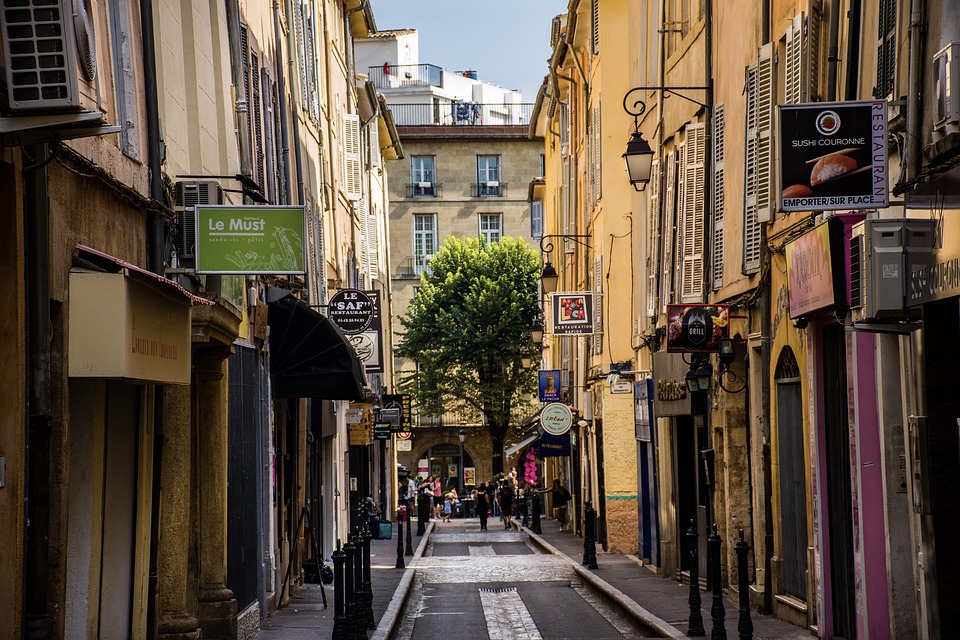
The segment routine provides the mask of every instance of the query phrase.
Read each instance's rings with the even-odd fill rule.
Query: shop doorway
[[[431,447],[427,453],[428,465],[428,475],[440,478],[444,493],[452,488],[456,489],[459,495],[464,495],[464,488],[471,489],[473,485],[465,486],[463,479],[463,468],[476,468],[472,458],[467,451],[463,449],[463,463],[461,468],[461,445],[445,443]]]
[[[678,547],[681,551],[678,565],[681,571],[686,573],[690,571],[690,547],[686,534],[693,520],[698,533],[698,568],[700,577],[705,578],[707,574],[707,527],[709,522],[708,511],[708,489],[704,466],[701,462],[700,452],[706,439],[705,427],[696,427],[697,421],[693,415],[676,416],[674,433],[675,469],[677,504],[677,534],[679,538]]]
[[[807,550],[808,546],[806,508],[807,499],[804,458],[804,445],[800,377],[798,365],[791,349],[787,347],[782,351],[775,371],[777,402],[777,434],[779,470],[781,544],[780,555],[783,562],[783,592],[804,601],[807,599]]]

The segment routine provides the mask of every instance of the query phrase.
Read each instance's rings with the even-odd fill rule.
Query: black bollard
[[[373,537],[368,529],[361,532],[361,538],[363,546],[363,582],[364,604],[363,616],[365,623],[366,629],[376,629],[376,624],[373,609],[372,574],[371,567],[371,541]]]
[[[409,506],[405,513],[407,522],[406,533],[406,542],[405,555],[412,556],[414,552],[412,545],[412,514]]]
[[[722,539],[718,534],[716,523],[712,528],[712,534],[708,539],[708,545],[711,550],[712,569],[708,569],[712,574],[712,591],[713,595],[711,611],[712,625],[711,640],[726,640],[725,619],[725,611],[722,597],[721,580],[721,563],[720,559]]]
[[[355,548],[354,579],[354,601],[355,605],[354,622],[354,638],[357,640],[367,640],[366,631],[367,626],[365,613],[366,603],[366,593],[363,582],[364,568],[364,563],[363,542],[361,534],[361,527],[358,526],[351,540]]]
[[[541,523],[541,495],[537,492],[533,492],[533,503],[532,524],[531,528],[534,533],[538,534],[542,534]]]
[[[346,559],[346,555],[341,549],[340,543],[338,540],[336,549],[332,555],[334,566],[334,592],[335,610],[333,640],[348,640],[348,634],[346,626],[345,607],[344,595],[345,589],[344,567]]]
[[[529,527],[530,498],[528,491],[525,491],[522,503],[523,504],[522,523],[522,527]]]
[[[355,565],[357,561],[356,554],[356,548],[350,539],[343,547],[346,555],[344,592],[345,602],[346,638],[350,640],[354,640],[356,636],[356,630],[358,626],[356,600],[355,569]]]
[[[405,569],[404,556],[403,529],[402,510],[398,509],[396,516],[397,530],[397,558],[395,568],[401,569]]]
[[[750,613],[748,568],[747,555],[750,546],[745,542],[743,530],[739,529],[739,541],[735,545],[735,551],[737,556],[738,572],[739,606],[738,635],[740,640],[753,640],[753,625]]]
[[[702,600],[700,592],[699,577],[698,533],[696,529],[695,521],[691,520],[690,527],[685,535],[687,540],[690,563],[689,571],[690,583],[688,602],[690,610],[689,614],[687,635],[692,637],[697,636],[706,636],[701,608]]]
[[[596,533],[596,511],[588,501],[585,511],[585,521],[584,554],[583,563],[587,568],[594,569],[598,568],[595,539]]]

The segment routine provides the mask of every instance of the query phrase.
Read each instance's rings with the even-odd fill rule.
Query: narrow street
[[[397,637],[404,640],[455,637],[461,640],[484,639],[498,640],[583,638],[586,630],[596,640],[619,638],[652,637],[651,632],[601,602],[579,578],[568,558],[545,553],[531,541],[526,532],[504,531],[498,520],[491,519],[488,531],[480,531],[478,519],[464,519],[446,523],[436,523],[423,558],[419,560],[414,586],[406,607]]]

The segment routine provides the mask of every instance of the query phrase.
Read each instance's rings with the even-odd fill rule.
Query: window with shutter
[[[724,252],[724,212],[725,192],[724,161],[725,119],[724,103],[720,103],[714,106],[713,139],[713,152],[714,156],[713,171],[713,187],[712,250],[712,285],[714,289],[719,289],[723,284]]]
[[[600,107],[598,104],[593,110],[593,177],[594,186],[593,189],[593,203],[595,204],[600,200],[602,195],[601,182],[601,118]]]
[[[377,279],[380,267],[379,262],[379,229],[378,222],[377,207],[374,206],[369,208],[365,217],[367,234],[368,263],[372,279]]]
[[[896,44],[895,40],[897,12],[897,0],[880,0],[878,23],[877,50],[877,67],[876,83],[873,94],[877,98],[885,98],[893,92],[893,88],[896,54]]]
[[[360,270],[364,273],[371,273],[369,266],[369,230],[367,226],[367,202],[362,199],[357,201],[355,211],[359,225],[359,232],[360,246],[358,249],[360,266]]]
[[[706,129],[704,123],[686,125],[685,130],[685,137],[683,171],[684,175],[682,199],[682,254],[680,282],[681,302],[698,303],[703,302],[704,215],[705,177],[705,141]]]
[[[786,104],[797,104],[803,102],[804,94],[804,78],[802,73],[804,58],[803,54],[804,48],[804,18],[802,13],[794,17],[788,25],[785,38],[785,75],[784,82],[785,92],[784,99]]]
[[[591,13],[591,52],[595,54],[599,53],[600,38],[599,29],[600,31],[599,20],[599,10],[600,0],[592,0]]]
[[[760,56],[757,62],[749,66],[747,72],[746,101],[745,179],[744,188],[744,209],[743,272],[749,274],[759,271],[761,255],[760,239],[762,222],[769,220],[771,205],[770,189],[771,147],[771,116],[773,85],[772,60],[772,44],[766,44],[760,50]]]
[[[661,312],[665,311],[666,305],[673,302],[672,294],[674,289],[673,285],[675,250],[674,244],[676,239],[676,176],[677,154],[675,150],[671,150],[667,155],[666,162],[666,179],[664,187],[664,208],[661,240],[662,246],[660,263],[659,267],[661,271],[660,283],[661,289],[659,299]]]
[[[344,125],[343,132],[344,182],[344,190],[348,199],[353,200],[360,199],[362,190],[361,179],[360,137],[359,130],[360,124],[358,115],[345,113],[343,121]]]
[[[597,256],[595,260],[594,269],[593,304],[594,302],[594,326],[592,338],[592,353],[595,355],[602,355],[603,351],[603,299],[604,291],[603,287],[602,256]]]
[[[265,184],[261,184],[262,191],[269,203],[274,204],[278,202],[277,193],[277,165],[278,155],[276,151],[277,140],[274,136],[276,114],[273,96],[273,84],[267,68],[263,67],[261,71],[261,93],[264,116],[263,154],[265,159]]]
[[[381,166],[381,152],[379,142],[378,120],[376,118],[368,127],[368,139],[370,158],[370,165],[373,167],[377,167]]]
[[[646,264],[647,271],[646,306],[648,317],[655,317],[657,313],[657,275],[659,268],[660,231],[662,214],[660,204],[661,180],[661,163],[659,159],[653,159],[651,166],[651,179],[649,184],[650,194],[650,203],[648,217],[648,238]]]
[[[804,98],[804,102],[820,101],[820,83],[819,79],[820,69],[820,44],[821,28],[823,20],[823,0],[810,0],[808,15],[806,19],[807,30],[805,40],[805,51],[806,65],[805,80],[807,84]]]
[[[570,133],[569,112],[569,107],[567,103],[561,102],[560,104],[559,117],[560,138],[561,150],[561,155],[567,155],[569,148]]]
[[[259,55],[251,50],[249,75],[250,79],[250,91],[249,95],[252,105],[253,126],[254,162],[253,172],[258,185],[263,189],[265,181],[264,163],[265,157],[264,150],[262,110],[260,96],[260,72]]]

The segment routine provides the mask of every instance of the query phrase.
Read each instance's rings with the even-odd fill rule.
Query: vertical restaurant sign
[[[667,352],[701,352],[712,353],[718,351],[721,339],[729,336],[729,305],[679,304],[668,304],[667,309]]]
[[[552,294],[551,311],[551,317],[552,333],[556,335],[592,335],[594,331],[594,317],[593,292],[557,292]]]
[[[784,212],[799,211],[879,208],[888,206],[887,143],[887,102],[873,101],[778,105],[779,115],[779,209]]]
[[[196,206],[195,211],[196,253],[196,273],[256,275],[305,274],[305,250],[304,246],[305,228],[304,208],[300,206],[232,206]]]
[[[539,402],[560,402],[560,370],[539,370]]]

